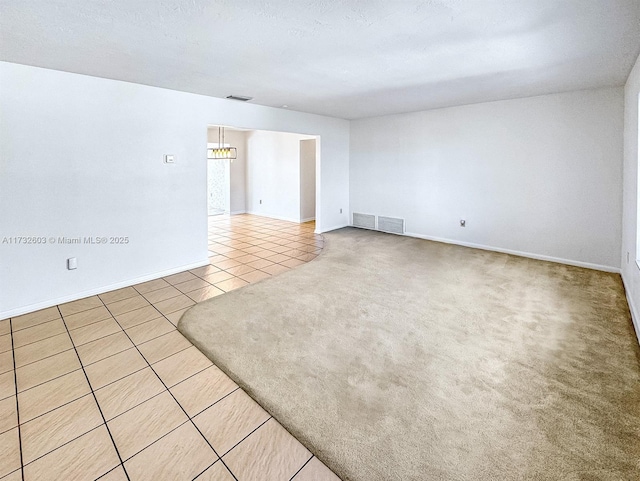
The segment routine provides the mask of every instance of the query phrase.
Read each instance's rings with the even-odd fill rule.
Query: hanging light
[[[237,158],[237,149],[234,147],[224,147],[224,127],[218,127],[218,147],[208,149],[207,154],[207,159],[215,159],[230,160],[232,161]]]

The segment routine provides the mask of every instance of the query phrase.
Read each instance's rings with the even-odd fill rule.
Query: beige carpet
[[[633,331],[619,275],[403,237],[347,228],[327,234],[325,252],[315,261],[273,278],[199,304],[185,313],[178,328],[337,474],[345,480],[640,480],[640,352]]]

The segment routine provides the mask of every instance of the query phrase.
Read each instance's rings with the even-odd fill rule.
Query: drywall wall
[[[346,225],[348,202],[349,121],[116,81],[2,62],[0,69],[0,319],[207,263],[206,149],[208,124],[321,135],[323,147],[319,170],[320,202],[316,229],[322,231]],[[56,244],[1,244],[2,240],[24,236],[56,239]],[[107,237],[107,244],[62,244],[59,237],[72,238]],[[78,270],[68,271],[65,264],[67,257],[77,257]],[[163,164],[163,154],[175,154],[176,164]],[[111,238],[127,238],[126,243],[110,244]]]
[[[623,199],[621,266],[622,275],[637,335],[640,340],[640,311],[640,268],[637,261],[640,257],[638,231],[638,199],[639,129],[640,65],[640,57],[631,72],[624,88],[624,159],[623,176],[624,180]]]
[[[245,132],[237,131],[229,131],[226,137],[229,143],[237,149],[237,159],[230,163],[230,213],[237,214],[246,212],[246,137]]]
[[[300,222],[300,141],[309,137],[288,133],[260,131],[247,132],[246,139],[246,154],[247,158],[246,183],[246,196],[247,212],[295,222]]]
[[[315,218],[316,178],[316,139],[300,140],[300,220],[304,222]]]
[[[620,266],[622,166],[623,88],[608,88],[550,95],[352,121],[350,159],[350,211],[405,218],[407,232],[417,236],[523,254],[616,271]],[[466,219],[466,227],[460,227],[459,220]]]

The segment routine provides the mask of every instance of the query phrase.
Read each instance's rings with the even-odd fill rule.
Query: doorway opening
[[[230,212],[230,171],[229,160],[207,158],[207,210],[209,216],[227,214]],[[208,149],[217,148],[219,143],[208,142]]]
[[[319,190],[318,181],[320,142],[319,136],[260,130],[245,129],[227,126],[211,125],[208,129],[208,149],[223,147],[236,148],[235,160],[223,159],[207,159],[207,211],[209,216],[224,215],[250,214],[297,223],[314,222],[317,218]],[[219,143],[219,127],[224,127],[224,145]]]

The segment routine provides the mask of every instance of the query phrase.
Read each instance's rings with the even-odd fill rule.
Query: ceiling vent
[[[253,97],[244,96],[230,95],[226,97],[228,99],[240,101],[245,102],[253,99]]]

